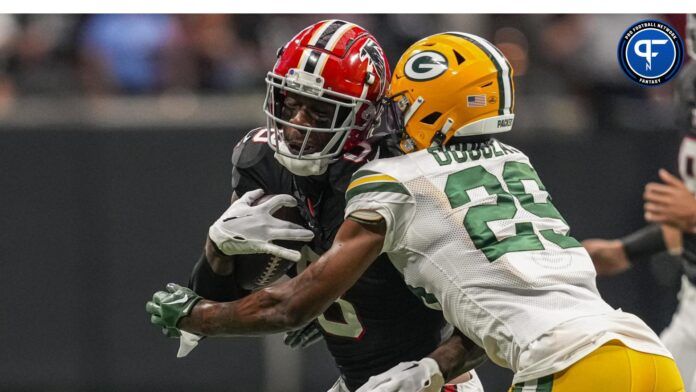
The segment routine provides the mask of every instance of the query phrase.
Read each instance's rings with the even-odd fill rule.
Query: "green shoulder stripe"
[[[351,178],[351,182],[362,177],[373,175],[383,174],[378,172],[369,170],[358,170],[353,174]]]
[[[403,194],[410,195],[406,188],[401,184],[397,182],[383,182],[370,182],[358,185],[351,188],[346,192],[346,202],[348,201],[357,195],[364,193],[371,192],[386,192],[399,193]]]

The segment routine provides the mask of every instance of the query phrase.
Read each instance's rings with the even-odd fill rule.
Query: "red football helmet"
[[[266,75],[267,93],[264,108],[268,120],[269,144],[279,161],[289,168],[287,160],[320,160],[324,163],[308,173],[295,174],[321,174],[330,162],[334,161],[368,137],[378,122],[382,107],[381,103],[390,79],[390,69],[382,48],[373,36],[363,28],[352,23],[340,20],[326,20],[307,27],[281,48],[274,69]],[[332,109],[325,123],[310,127],[291,123],[283,115],[284,100],[290,93],[331,105]],[[283,130],[283,126],[290,126],[304,133],[304,142],[294,152],[286,145]],[[311,153],[304,153],[312,132],[331,133],[329,140]]]

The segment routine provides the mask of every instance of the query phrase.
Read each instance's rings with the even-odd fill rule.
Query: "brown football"
[[[293,266],[294,262],[267,254],[243,254],[234,256],[235,262],[235,279],[238,285],[245,289],[250,290],[258,289],[266,286],[277,280],[285,274],[289,268]],[[306,227],[306,224],[297,207],[282,207],[273,214],[274,217],[283,220],[292,222]],[[273,243],[283,247],[299,251],[307,243],[299,241],[278,240]],[[251,204],[256,205],[269,199],[276,195],[266,194]]]

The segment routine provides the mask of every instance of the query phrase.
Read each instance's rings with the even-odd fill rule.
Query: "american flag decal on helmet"
[[[485,93],[480,95],[473,95],[467,96],[467,107],[482,107],[486,106],[486,97]]]

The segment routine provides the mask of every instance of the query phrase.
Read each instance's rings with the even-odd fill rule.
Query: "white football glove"
[[[439,392],[444,384],[444,378],[435,360],[427,357],[418,361],[402,362],[384,373],[370,377],[367,383],[360,387],[356,392]]]
[[[269,254],[296,262],[300,260],[301,256],[300,252],[282,247],[272,243],[273,240],[310,241],[315,236],[312,232],[299,225],[273,217],[272,214],[282,207],[294,207],[298,205],[296,199],[290,195],[277,195],[258,205],[252,206],[253,202],[264,194],[264,190],[258,189],[246,193],[239,199],[235,201],[209,229],[209,237],[222,252],[227,255],[263,253]]]

